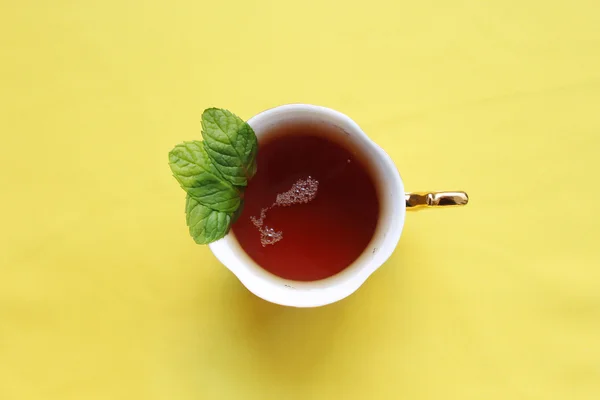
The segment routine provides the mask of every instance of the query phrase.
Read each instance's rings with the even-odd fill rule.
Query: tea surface
[[[326,125],[304,124],[281,126],[259,139],[258,166],[257,172],[246,189],[244,211],[231,229],[244,251],[261,267],[274,274],[287,279],[302,281],[312,281],[326,278],[339,272],[351,264],[365,249],[374,234],[379,216],[379,205],[375,183],[371,177],[369,169],[356,150],[331,140],[328,131],[335,128]]]

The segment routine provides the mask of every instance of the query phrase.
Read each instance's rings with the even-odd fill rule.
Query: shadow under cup
[[[279,304],[302,307],[324,305],[341,299],[355,291],[392,253],[400,237],[405,213],[404,190],[400,176],[389,156],[368,137],[350,118],[336,111],[321,107],[305,105],[287,105],[266,111],[248,120],[259,140],[258,171],[246,190],[244,211],[230,233],[225,238],[210,245],[212,251],[242,282],[247,288],[260,297]],[[299,180],[306,179],[308,175],[320,182],[316,198],[305,204],[293,204],[288,207],[273,205],[278,194],[286,192]],[[268,208],[265,221],[284,236],[282,241],[263,247],[260,242],[260,233],[250,217],[259,218],[263,208]]]

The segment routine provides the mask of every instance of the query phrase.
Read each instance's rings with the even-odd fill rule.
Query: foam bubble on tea
[[[318,190],[318,181],[309,176],[306,180],[301,179],[294,183],[291,189],[283,193],[278,194],[275,201],[271,206],[261,209],[260,217],[249,217],[261,234],[261,244],[264,248],[268,245],[272,245],[283,239],[283,231],[276,231],[271,227],[264,225],[267,212],[274,207],[287,207],[298,204],[305,204],[310,202],[316,197]]]

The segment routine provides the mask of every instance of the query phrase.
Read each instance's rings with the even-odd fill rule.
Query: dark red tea
[[[257,173],[250,182],[245,193],[245,203],[242,215],[233,226],[233,233],[244,250],[256,263],[269,272],[287,279],[302,281],[312,281],[327,278],[341,271],[352,263],[365,249],[374,234],[379,216],[379,204],[375,184],[366,165],[355,149],[330,139],[331,130],[337,128],[321,124],[297,123],[276,128],[260,139],[257,163]]]

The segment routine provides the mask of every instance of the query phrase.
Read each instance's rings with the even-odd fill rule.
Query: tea
[[[312,281],[326,278],[338,273],[353,263],[365,250],[375,232],[379,217],[379,204],[376,185],[369,168],[357,150],[348,144],[331,138],[333,126],[314,123],[291,123],[276,128],[260,137],[257,164],[257,172],[247,187],[243,212],[231,230],[244,251],[259,265],[266,270],[283,278],[300,281]]]

